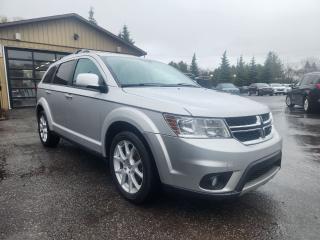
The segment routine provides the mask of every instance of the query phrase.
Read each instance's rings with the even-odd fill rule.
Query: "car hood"
[[[202,117],[230,117],[243,116],[256,115],[269,112],[269,108],[264,105],[246,98],[205,88],[179,87],[141,87],[137,88],[123,88],[123,91],[140,99],[131,99],[134,101],[139,101],[139,106],[145,104],[154,110],[162,112],[177,113],[181,113],[181,107],[185,110],[186,114]]]

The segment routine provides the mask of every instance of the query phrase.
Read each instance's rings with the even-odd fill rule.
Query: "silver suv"
[[[272,123],[272,115],[266,106],[242,97],[203,88],[183,74],[166,64],[127,55],[88,51],[83,51],[70,55],[51,65],[38,86],[37,97],[37,115],[40,140],[47,147],[56,147],[61,136],[103,156],[109,165],[112,177],[120,193],[127,199],[136,203],[141,203],[151,198],[163,186],[212,197],[226,197],[237,196],[254,189],[270,180],[280,170],[282,141]]]

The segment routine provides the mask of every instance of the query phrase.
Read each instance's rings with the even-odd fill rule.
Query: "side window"
[[[73,74],[74,69],[75,61],[69,61],[61,64],[60,65],[53,80],[53,83],[56,84],[63,85],[67,85],[71,82]]]
[[[304,77],[301,82],[301,85],[307,85],[311,84],[313,80],[313,76],[311,75],[308,75],[304,76]]]
[[[307,80],[308,76],[304,76],[300,82],[299,81],[299,86],[303,85],[307,85],[304,83],[308,81]]]
[[[78,85],[76,83],[77,76],[82,73],[93,73],[99,76],[99,82],[102,86],[103,82],[103,78],[101,74],[101,73],[98,68],[93,61],[89,59],[83,58],[78,61],[74,75],[73,82],[74,85]]]
[[[314,84],[318,83],[319,77],[318,75],[312,75],[312,80],[310,84]]]
[[[56,70],[56,66],[54,66],[50,68],[46,74],[42,82],[45,83],[51,83],[53,76]]]

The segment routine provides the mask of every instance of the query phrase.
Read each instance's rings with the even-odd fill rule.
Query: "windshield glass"
[[[269,85],[264,83],[257,83],[257,86],[262,87],[269,87]]]
[[[139,86],[184,86],[199,87],[195,82],[185,75],[179,71],[172,67],[166,64],[154,61],[142,59],[128,57],[116,56],[103,56],[102,59],[111,70],[116,80],[120,83],[122,87]]]
[[[221,84],[219,85],[223,88],[235,88],[235,85],[231,83],[223,83],[225,84]]]

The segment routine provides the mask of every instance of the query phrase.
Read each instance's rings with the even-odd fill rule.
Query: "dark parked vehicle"
[[[292,87],[292,91],[288,93],[287,97],[286,98],[286,104],[288,107],[292,107],[295,105],[303,106],[303,107],[306,112],[311,112],[316,109],[320,107],[320,72],[315,72],[311,73],[305,74],[301,81],[299,83]]]
[[[215,89],[219,91],[221,91],[233,94],[239,94],[240,92],[239,88],[234,85],[235,84],[229,83],[219,83],[216,87]]]
[[[240,93],[243,94],[248,94],[249,88],[248,86],[241,86],[240,88],[239,86]]]
[[[254,83],[249,86],[248,96],[249,95],[258,95],[256,96],[271,95],[269,96],[273,95],[273,90],[271,86],[265,83]]]

